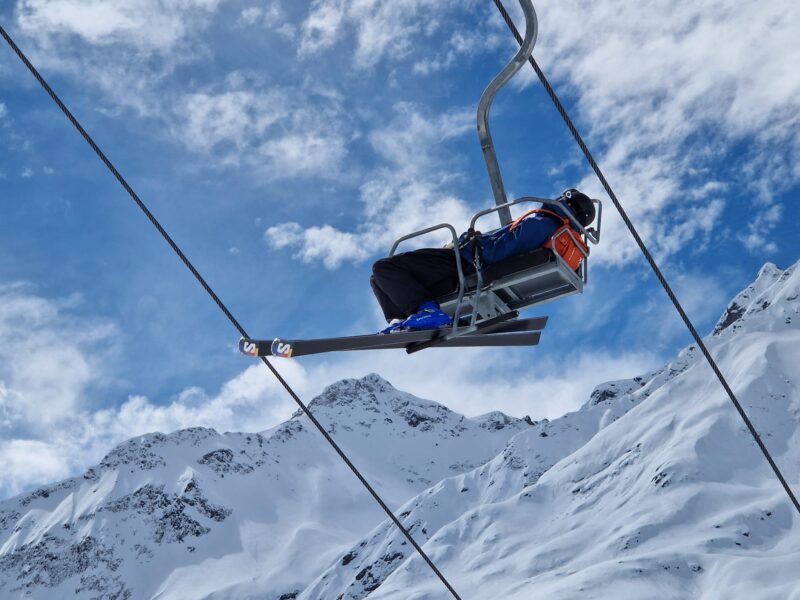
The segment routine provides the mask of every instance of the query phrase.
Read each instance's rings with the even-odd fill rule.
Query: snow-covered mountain
[[[604,598],[800,598],[800,520],[704,359],[692,345],[666,366],[637,378],[600,384],[582,408],[553,421],[516,420],[498,413],[470,419],[398,391],[376,375],[334,384],[311,403],[314,411],[394,508],[464,599]],[[260,434],[224,434],[198,429],[144,436],[121,445],[85,475],[0,503],[0,598],[58,598],[361,599],[432,600],[450,596],[384,517],[317,433],[298,414],[281,426]],[[800,266],[782,270],[767,264],[753,283],[733,300],[706,342],[790,482],[800,494]]]
[[[285,423],[261,434],[219,433],[207,428],[141,436],[119,446],[82,476],[0,503],[0,598],[161,598],[292,598],[354,542],[386,517],[320,435],[299,413]],[[400,392],[375,374],[362,379],[338,382],[310,403],[310,408],[388,503],[394,508],[438,481],[490,461],[513,435],[532,427],[533,423],[494,412],[471,420],[440,405]]]
[[[692,345],[663,368],[632,380],[610,382],[596,388],[582,409],[515,435],[496,458],[475,470],[447,478],[406,503],[400,512],[436,563],[465,598],[572,598],[779,599],[800,598],[800,519],[701,354]],[[734,299],[706,342],[796,493],[800,492],[800,269],[797,264],[784,272],[769,263],[759,272],[757,280]],[[343,560],[327,569],[299,598],[419,599],[449,597],[395,531],[385,523],[353,545]]]

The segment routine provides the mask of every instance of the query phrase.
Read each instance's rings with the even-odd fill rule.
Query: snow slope
[[[800,598],[800,531],[797,514],[701,354],[692,345],[662,369],[639,378],[600,385],[580,410],[516,435],[496,458],[475,470],[446,479],[406,503],[401,513],[436,563],[464,598],[572,598],[779,599]],[[800,494],[800,390],[800,269],[797,264],[784,272],[769,263],[761,270],[756,281],[734,299],[706,342],[796,492]],[[385,523],[358,542],[298,597],[303,598],[433,599],[450,597],[395,531]]]
[[[297,415],[283,425],[261,434],[219,433],[208,429],[189,429],[168,435],[151,434],[125,442],[82,476],[0,503],[0,598],[144,598],[175,599],[200,598],[291,598],[354,541],[380,523],[385,516],[305,417]],[[338,382],[309,404],[313,412],[393,508],[441,479],[473,468],[492,458],[512,435],[531,427],[529,422],[496,413],[468,419],[437,404],[402,393],[374,374],[361,379]]]
[[[335,383],[311,403],[312,409],[405,522],[464,598],[800,599],[800,530],[795,512],[702,356],[691,345],[669,364],[641,377],[599,385],[581,409],[552,421],[518,420],[496,413],[469,420],[437,404],[397,391],[377,375]],[[203,428],[143,436],[119,446],[85,475],[0,503],[0,598],[217,599],[309,600],[382,599],[429,600],[449,598],[445,589],[390,525],[339,460],[300,415],[262,434],[218,433]],[[800,266],[782,270],[766,264],[755,282],[734,299],[706,341],[796,491],[800,477]]]

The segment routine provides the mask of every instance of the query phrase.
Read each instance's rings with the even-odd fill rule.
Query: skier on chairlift
[[[530,58],[538,31],[536,17],[530,0],[519,0],[526,20],[525,36],[517,53],[492,80],[481,95],[476,114],[477,132],[496,206],[473,215],[468,231],[458,239],[452,225],[444,223],[406,235],[395,241],[389,256],[374,263],[371,285],[390,325],[378,334],[315,339],[240,339],[239,350],[248,356],[277,356],[287,358],[338,351],[403,349],[410,354],[427,348],[504,347],[536,346],[547,321],[547,316],[519,319],[520,312],[533,306],[583,291],[587,282],[589,245],[599,243],[602,204],[575,189],[567,190],[556,200],[525,196],[510,201],[504,188],[488,122],[490,108],[497,93]],[[395,255],[399,243],[438,229],[448,229],[453,236],[449,249],[427,248]],[[496,211],[502,227],[483,235],[475,231],[476,220]],[[523,203],[540,203],[543,207],[528,212],[512,223],[510,208]],[[441,328],[452,325],[449,333]],[[596,227],[587,227],[596,220]]]
[[[458,285],[458,273],[451,242],[450,248],[424,248],[381,259],[374,263],[370,283],[389,325],[381,333],[390,333],[411,330],[438,329],[452,324],[452,318],[441,310],[435,299],[453,291]],[[554,232],[562,226],[568,210],[584,228],[594,221],[596,211],[592,199],[576,189],[568,189],[556,200],[565,210],[552,205],[527,213],[512,223],[486,234],[477,233],[474,238],[464,233],[459,240],[459,249],[464,275],[474,274],[475,246],[477,242],[481,264],[499,263],[507,258],[543,247],[547,244]]]

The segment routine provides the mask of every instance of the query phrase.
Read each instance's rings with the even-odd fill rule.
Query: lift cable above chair
[[[52,99],[138,206],[207,293],[243,338],[249,337],[244,329],[183,252],[107,157],[56,94],[0,24],[0,34]],[[380,496],[296,393],[266,357],[260,357],[262,361],[339,456],[345,463],[387,515],[394,524],[441,581],[453,597],[457,600],[462,600],[453,587]]]
[[[800,503],[787,482],[780,469],[763,442],[759,434],[698,333],[667,281],[602,172],[574,124],[533,56],[529,56],[528,60],[549,96],[620,215],[637,244],[696,343],[717,377],[751,435],[759,447],[798,513],[800,513]],[[523,40],[501,0],[493,0],[501,15],[520,46],[524,45]]]

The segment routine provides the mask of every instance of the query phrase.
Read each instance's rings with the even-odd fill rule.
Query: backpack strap
[[[515,229],[529,216],[536,213],[541,213],[555,218],[562,222],[563,226],[572,226],[569,218],[560,216],[555,212],[547,209],[539,208],[528,211],[513,222],[508,231],[512,231]]]
[[[517,227],[531,214],[540,213],[556,218],[562,223],[543,246],[558,254],[573,270],[577,270],[583,261],[585,255],[588,255],[589,248],[578,230],[573,227],[569,218],[559,215],[553,211],[546,209],[540,208],[528,211],[511,224],[508,231],[512,231]],[[568,231],[577,234],[576,238],[571,237]],[[583,251],[582,253],[578,248],[579,246]]]
[[[459,256],[462,250],[467,250],[472,243],[472,263],[477,271],[481,270],[483,266],[483,248],[481,242],[481,232],[477,231],[471,228],[469,230],[461,235],[459,239]]]

